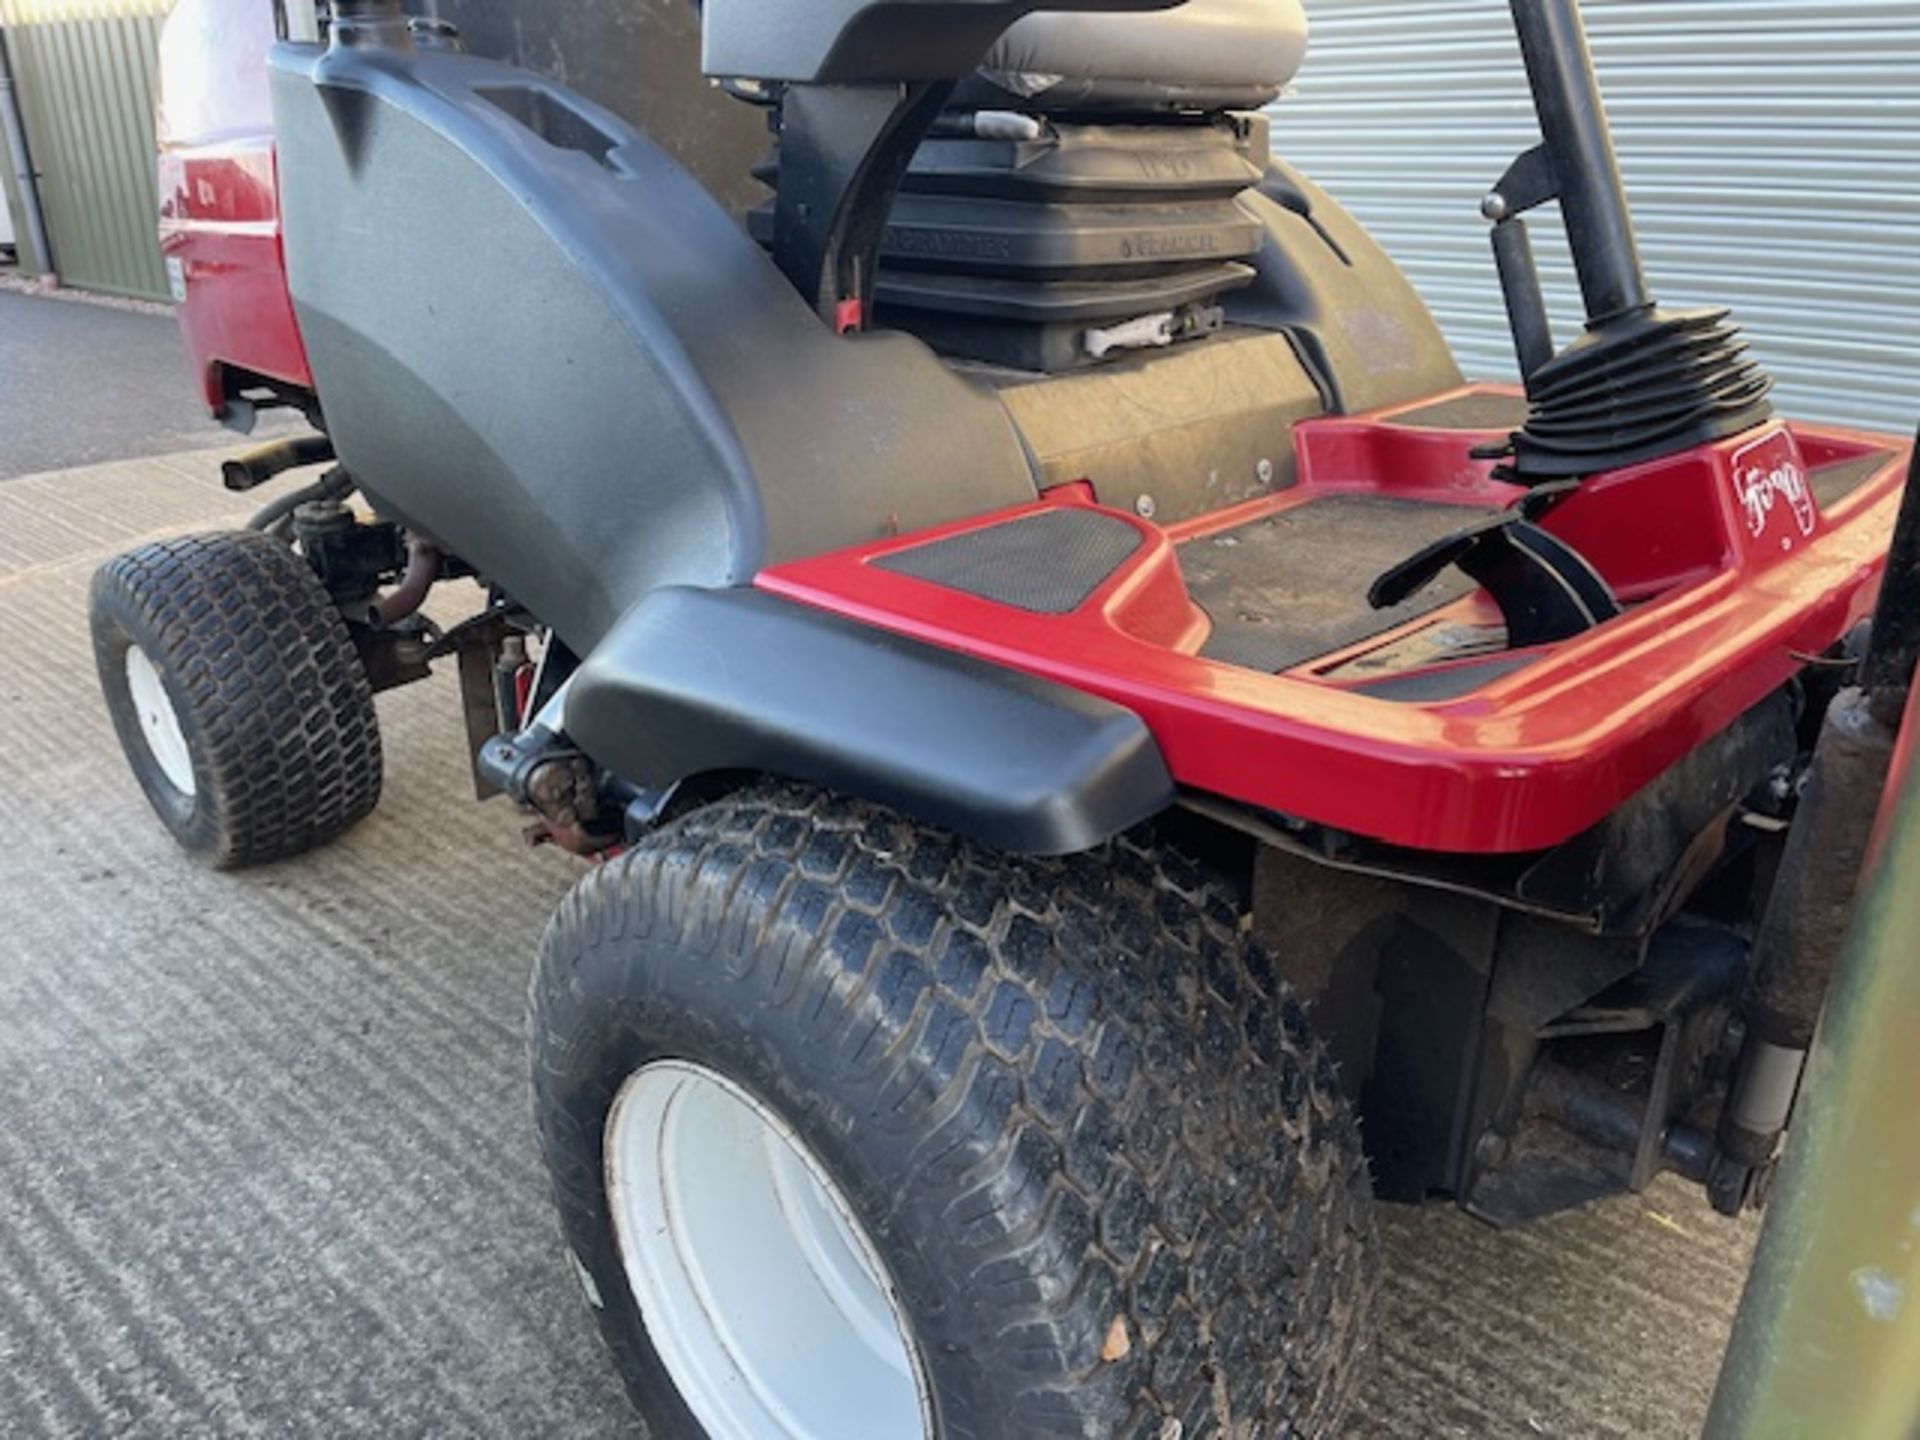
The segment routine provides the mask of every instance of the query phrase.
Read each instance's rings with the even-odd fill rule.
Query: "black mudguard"
[[[595,762],[650,791],[708,772],[756,771],[807,781],[887,804],[914,818],[1010,853],[1056,854],[1087,850],[1169,806],[1175,789],[1158,746],[1138,715],[1100,698],[873,628],[760,591],[671,587],[651,593],[629,609],[575,674],[564,701],[566,734]]]
[[[750,237],[662,147],[562,85],[504,65],[447,51],[279,45],[271,58],[286,267],[300,329],[338,458],[377,507],[460,557],[585,654],[643,594],[660,585],[741,585],[764,566],[1033,500],[1035,478],[1010,418],[994,396],[903,333],[834,334]]]

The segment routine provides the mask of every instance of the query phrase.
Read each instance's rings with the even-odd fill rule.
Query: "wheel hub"
[[[196,792],[192,758],[177,714],[157,669],[139,645],[129,645],[125,657],[126,673],[131,696],[147,748],[168,782],[185,796],[192,797]]]
[[[643,1066],[624,1083],[609,1117],[605,1154],[610,1207],[623,1266],[649,1334],[682,1398],[704,1429],[719,1440],[885,1440],[931,1435],[923,1381],[901,1308],[872,1243],[817,1157],[776,1114],[721,1074],[690,1062],[670,1059]]]

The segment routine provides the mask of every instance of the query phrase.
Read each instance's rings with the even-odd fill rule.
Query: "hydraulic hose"
[[[316,482],[274,499],[248,520],[247,528],[278,535],[300,505],[315,501],[344,500],[353,493],[356,484],[345,471],[337,468],[329,471]]]
[[[256,447],[224,462],[221,467],[223,483],[229,491],[244,491],[254,488],[286,470],[324,463],[336,458],[331,439],[322,433],[282,439]]]
[[[379,599],[372,608],[372,621],[379,626],[389,626],[417,611],[439,576],[441,557],[439,550],[431,544],[415,538],[409,544],[408,563],[397,586]]]

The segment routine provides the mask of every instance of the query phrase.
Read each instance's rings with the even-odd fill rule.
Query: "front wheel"
[[[530,1028],[536,1111],[568,1244],[628,1391],[656,1434],[850,1440],[961,1436],[1234,1436],[1329,1432],[1351,1389],[1378,1266],[1366,1176],[1354,1120],[1297,1006],[1241,929],[1223,888],[1173,854],[1128,838],[1071,860],[1010,862],[867,805],[781,786],[744,793],[698,811],[579,883],[547,930],[533,981]]]
[[[94,576],[89,615],[96,663],[106,705],[131,768],[157,815],[184,850],[222,869],[293,857],[330,840],[372,811],[381,791],[382,751],[371,687],[345,623],[312,568],[286,545],[258,532],[237,530],[156,542],[108,561]]]

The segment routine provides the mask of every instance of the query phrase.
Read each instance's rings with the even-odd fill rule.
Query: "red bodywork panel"
[[[1355,664],[1440,623],[1498,624],[1498,610],[1480,593],[1274,675],[1200,655],[1212,624],[1187,593],[1174,547],[1339,492],[1463,506],[1462,523],[1521,495],[1468,453],[1502,433],[1425,427],[1394,416],[1497,387],[1475,387],[1370,415],[1305,421],[1294,429],[1299,481],[1285,492],[1166,528],[1111,510],[1141,535],[1142,544],[1071,614],[1027,611],[870,564],[875,558],[1056,506],[1097,505],[1091,485],[1060,486],[1031,506],[774,567],[756,577],[764,590],[1100,695],[1142,715],[1182,785],[1403,846],[1458,853],[1526,852],[1557,844],[1584,830],[1790,678],[1870,611],[1911,447],[1905,442],[1819,426],[1773,425],[1734,440],[1589,480],[1541,522],[1586,556],[1628,608],[1620,617],[1532,656],[1457,698],[1409,702],[1362,693]],[[223,370],[236,367],[303,390],[313,384],[286,283],[264,58],[272,17],[260,0],[180,0],[162,41],[161,236],[187,345],[209,406],[226,404]],[[1877,453],[1885,459],[1823,513],[1808,477]],[[1473,666],[1426,659],[1418,674]],[[1373,575],[1353,574],[1353,595],[1363,595]]]
[[[207,403],[216,410],[226,402],[220,374],[223,367],[238,367],[302,389],[312,389],[312,380],[287,286],[281,240],[273,143],[270,135],[165,151],[161,157],[160,245],[174,286],[183,337]]]
[[[190,360],[206,401],[217,412],[227,403],[222,371],[233,367],[309,392],[313,383],[288,290],[284,265],[266,55],[274,40],[273,8],[257,0],[178,0],[162,32],[159,57],[159,239]]]
[[[1073,613],[1036,614],[871,565],[873,558],[1032,512],[1035,506],[769,568],[755,582],[771,592],[1103,696],[1142,715],[1181,785],[1405,846],[1442,852],[1501,853],[1543,849],[1575,836],[1790,678],[1870,611],[1911,447],[1904,441],[1816,426],[1774,424],[1741,438],[1592,479],[1540,523],[1584,553],[1628,607],[1621,617],[1555,646],[1460,699],[1414,703],[1370,697],[1328,672],[1445,618],[1495,624],[1499,615],[1483,592],[1277,675],[1243,669],[1198,655],[1210,623],[1186,595],[1174,546],[1337,491],[1443,503],[1505,503],[1520,494],[1467,454],[1500,434],[1393,425],[1403,406],[1373,415],[1306,421],[1295,428],[1299,483],[1282,493],[1166,529],[1115,510],[1146,542]],[[1808,484],[1810,473],[1884,452],[1872,475],[1822,514]],[[1092,504],[1085,485],[1050,491],[1038,506]],[[1356,595],[1375,577],[1355,574]]]

